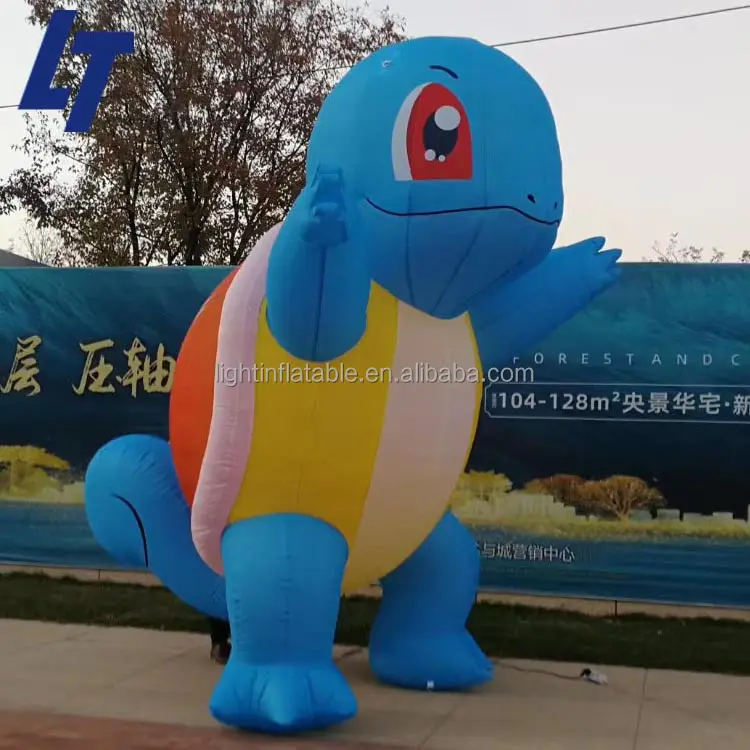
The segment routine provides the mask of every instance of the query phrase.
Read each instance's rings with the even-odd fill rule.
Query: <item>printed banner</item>
[[[88,528],[83,505],[83,479],[89,460],[102,445],[123,434],[144,433],[168,437],[168,399],[175,357],[191,322],[207,297],[230,270],[225,268],[86,269],[70,270],[35,268],[1,270],[0,396],[0,563],[100,568],[117,567],[94,540]]]
[[[454,494],[452,508],[474,531],[482,559],[482,586],[486,589],[553,595],[736,606],[750,605],[750,522],[750,477],[743,461],[750,448],[750,269],[742,266],[626,264],[618,284],[532,352],[522,353],[504,369],[503,381],[487,386],[483,413],[469,465]],[[180,342],[204,300],[230,270],[225,268],[114,269],[61,270],[37,268],[0,270],[3,324],[0,339],[0,563],[110,568],[115,566],[93,540],[84,517],[82,481],[88,461],[100,446],[120,434],[143,433],[167,436],[168,395]]]
[[[516,360],[517,382],[490,386],[469,466],[491,473],[466,474],[453,501],[459,515],[475,529],[483,559],[483,586],[521,592],[743,607],[750,604],[750,525],[748,521],[750,478],[746,462],[750,441],[750,270],[738,265],[717,266],[638,264],[624,266],[620,282],[536,349]]]

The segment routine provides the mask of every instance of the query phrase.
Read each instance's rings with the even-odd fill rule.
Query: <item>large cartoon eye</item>
[[[416,88],[404,102],[394,125],[392,147],[394,175],[397,180],[468,180],[472,178],[472,154],[471,131],[466,111],[456,95],[441,84],[431,83]]]

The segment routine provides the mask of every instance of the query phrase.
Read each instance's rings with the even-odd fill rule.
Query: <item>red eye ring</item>
[[[441,84],[428,83],[413,90],[403,103],[393,128],[392,151],[394,175],[398,181],[467,180],[472,179],[473,169],[471,132],[468,117],[463,104],[453,92]]]

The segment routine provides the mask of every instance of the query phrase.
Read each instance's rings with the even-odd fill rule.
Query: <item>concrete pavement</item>
[[[123,750],[168,748],[219,750],[258,748],[314,750],[379,746],[441,750],[691,750],[747,748],[750,725],[747,697],[750,692],[750,678],[601,667],[610,684],[601,687],[575,679],[583,666],[499,660],[495,683],[470,695],[403,692],[381,686],[370,677],[364,650],[353,648],[336,649],[336,656],[359,697],[360,714],[352,723],[318,736],[283,743],[219,729],[208,714],[207,703],[221,668],[208,660],[208,638],[200,635],[117,628],[105,628],[0,620],[0,750],[47,748],[84,750],[114,745]]]

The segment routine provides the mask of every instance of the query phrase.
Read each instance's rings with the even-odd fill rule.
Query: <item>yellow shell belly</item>
[[[389,390],[388,379],[379,377],[372,382],[338,382],[331,377],[312,377],[316,371],[308,370],[308,375],[291,380],[289,375],[317,366],[291,356],[276,342],[267,325],[264,305],[261,310],[256,347],[256,363],[260,381],[255,384],[255,410],[251,451],[238,498],[229,521],[272,513],[299,513],[318,517],[336,527],[351,545],[356,536],[378,448]],[[392,364],[396,346],[397,302],[380,290],[373,290],[371,305],[380,324],[369,326],[357,346],[339,360],[328,363],[330,370],[336,372],[343,366],[363,377],[369,367],[384,369]]]
[[[277,344],[266,323],[265,304],[260,311],[255,349],[256,377],[252,438],[247,465],[228,523],[270,513],[301,513],[322,519],[338,529],[349,542],[350,552],[343,588],[347,592],[372,583],[394,569],[416,549],[443,516],[458,477],[464,467],[474,436],[483,387],[475,378],[446,377],[446,372],[478,372],[479,362],[468,316],[449,321],[437,320],[401,303],[379,286],[373,284],[366,332],[358,344],[340,359],[321,366],[310,365],[302,377],[306,362],[293,358]],[[326,367],[337,379],[322,374]]]

